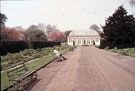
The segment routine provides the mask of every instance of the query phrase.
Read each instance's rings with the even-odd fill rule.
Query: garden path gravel
[[[48,65],[37,72],[38,74],[38,78],[39,80],[30,91],[135,91],[135,58],[127,56],[119,55],[118,53],[114,53],[109,51],[102,50],[91,46],[90,47],[86,46],[78,46],[73,52],[69,52],[64,55],[64,56],[68,59],[61,62],[57,62],[56,60]]]

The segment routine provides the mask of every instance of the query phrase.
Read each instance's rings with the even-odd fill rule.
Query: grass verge
[[[47,56],[39,59],[31,62],[25,65],[27,66],[29,70],[37,70],[41,68],[39,67],[41,67],[48,63],[55,58],[57,57],[53,56],[49,55],[51,56]],[[7,73],[5,72],[7,71],[1,73],[1,89],[2,91],[7,88],[11,85],[12,85],[8,80]]]
[[[135,48],[128,48],[124,49],[108,49],[106,50],[110,50],[114,52],[119,53],[123,55],[125,55],[135,57]]]

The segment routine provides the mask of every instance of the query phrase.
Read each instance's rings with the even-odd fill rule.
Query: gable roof
[[[96,31],[92,29],[88,30],[74,30],[71,32],[70,32],[69,36],[99,36],[99,33]]]

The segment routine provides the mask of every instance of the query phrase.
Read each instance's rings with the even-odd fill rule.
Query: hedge
[[[59,42],[51,42],[37,41],[28,41],[30,42],[26,41],[16,41],[2,40],[1,43],[0,47],[1,51],[0,49],[0,55],[6,55],[8,53],[15,53],[20,51],[21,50],[28,49],[29,48],[34,49],[48,47],[52,47],[56,45],[61,45],[61,43]]]
[[[61,45],[61,43],[59,42],[48,42],[38,41],[34,41],[33,40],[32,45],[34,49],[47,47],[52,47],[56,45]]]
[[[0,50],[1,48],[0,52],[1,50],[0,54],[3,55],[7,54],[8,52],[12,53],[19,52],[21,50],[27,49],[28,47],[28,46],[27,42],[23,41],[14,41],[3,40],[1,41]]]

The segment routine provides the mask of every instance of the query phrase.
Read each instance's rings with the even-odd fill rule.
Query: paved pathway
[[[78,46],[73,52],[69,52],[64,55],[64,56],[68,58],[67,60],[60,62],[55,61],[39,71],[38,70],[38,74],[39,82],[30,90],[33,91],[135,91],[135,58],[121,55],[107,51],[98,49],[99,48],[83,46]]]

